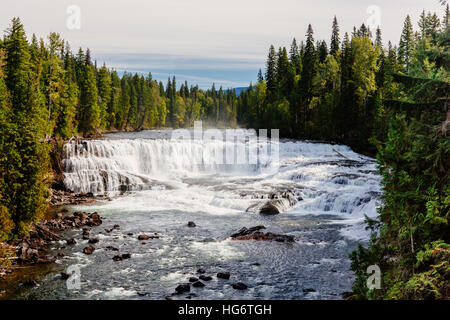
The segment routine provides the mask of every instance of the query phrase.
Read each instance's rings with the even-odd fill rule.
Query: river
[[[82,250],[87,244],[87,240],[81,240],[74,246],[66,246],[64,241],[54,244],[50,250],[66,254],[56,264],[41,273],[38,287],[17,289],[11,298],[56,299],[161,299],[173,293],[176,286],[193,276],[198,276],[197,270],[202,267],[213,279],[202,288],[192,288],[190,293],[173,296],[174,299],[332,299],[340,299],[343,292],[350,291],[353,279],[348,256],[360,242],[369,239],[364,224],[364,216],[375,217],[380,195],[380,180],[374,159],[355,153],[348,146],[300,141],[282,140],[268,144],[276,145],[280,160],[275,164],[266,158],[254,164],[225,165],[197,160],[237,147],[244,142],[222,142],[215,140],[202,139],[189,142],[170,139],[173,134],[172,130],[151,130],[142,132],[109,134],[100,139],[66,144],[64,162],[66,187],[78,193],[108,194],[111,198],[90,204],[68,207],[70,211],[97,211],[103,218],[103,225],[92,229],[92,235],[100,239],[92,256],[83,254]],[[271,232],[295,236],[295,243],[285,243],[274,241],[233,241],[229,236],[243,227],[251,227],[263,224]],[[252,209],[286,192],[295,195],[296,203],[282,207],[277,215],[263,215]],[[58,273],[74,265],[80,272],[80,288],[69,289]],[[118,247],[121,253],[131,253],[131,259],[113,261],[112,257],[118,253],[106,249],[110,246]],[[151,235],[156,232],[161,238],[140,241],[136,238],[140,234]],[[230,280],[217,279],[215,274],[223,271],[230,272]],[[231,285],[241,281],[248,286],[248,290],[235,290]],[[80,237],[80,231],[72,230],[65,233],[65,238],[73,236]],[[121,226],[108,234],[104,229],[117,224]],[[193,220],[197,227],[191,228],[186,225]],[[247,145],[242,150],[250,150]]]

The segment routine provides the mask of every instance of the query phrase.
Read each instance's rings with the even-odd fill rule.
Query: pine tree
[[[339,50],[340,45],[339,30],[338,22],[336,17],[335,15],[333,22],[332,28],[332,32],[330,46],[330,54],[336,56]]]
[[[316,51],[314,45],[313,30],[311,25],[309,25],[307,31],[306,36],[307,38],[304,52],[302,62],[302,71],[300,79],[299,87],[301,100],[301,108],[302,106],[301,114],[299,118],[303,120],[303,134],[307,134],[307,130],[306,126],[308,119],[308,114],[307,110],[312,96],[312,83],[315,72],[316,66]]]
[[[7,146],[7,152],[1,155],[2,179],[7,191],[2,196],[3,202],[10,212],[11,218],[14,223],[14,231],[16,235],[26,232],[30,227],[32,223],[37,221],[45,211],[47,206],[45,199],[48,192],[45,180],[49,167],[47,146],[42,142],[45,137],[46,125],[45,108],[40,94],[39,81],[30,64],[30,57],[28,44],[23,26],[19,18],[14,18],[4,40],[4,47],[6,52],[5,83],[10,95],[11,114],[9,127],[2,140]]]
[[[101,123],[101,115],[100,108],[98,104],[98,93],[94,71],[93,67],[89,65],[85,65],[85,70],[83,84],[81,88],[81,92],[80,107],[77,116],[79,124],[79,130],[84,136],[97,133]]]
[[[257,77],[257,81],[260,82],[264,81],[263,74],[262,75],[262,71],[263,70],[259,69]]]
[[[376,31],[376,35],[375,44],[378,48],[383,49],[382,38],[381,28],[380,30],[379,26]]]
[[[275,94],[277,89],[276,76],[276,63],[277,65],[275,48],[272,44],[270,47],[268,56],[266,64],[266,71],[265,78],[266,80],[269,100],[271,100],[275,99]]]
[[[400,64],[404,66],[409,71],[409,66],[410,60],[414,47],[413,30],[410,16],[407,14],[404,24],[399,44],[398,57]]]
[[[444,30],[450,26],[450,10],[448,2],[447,4],[444,15],[442,22],[442,27]]]
[[[98,101],[99,105],[101,122],[101,128],[105,129],[108,127],[109,119],[108,120],[107,110],[111,97],[111,93],[112,87],[111,89],[112,82],[110,74],[108,70],[104,64],[99,70],[97,74]]]

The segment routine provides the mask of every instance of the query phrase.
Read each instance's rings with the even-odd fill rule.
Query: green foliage
[[[367,249],[361,248],[352,254],[352,268],[358,277],[353,290],[361,298],[412,299],[448,299],[449,279],[449,240],[450,231],[449,224],[450,202],[449,172],[450,144],[448,136],[449,115],[448,110],[449,66],[438,66],[437,62],[441,57],[432,53],[439,52],[448,40],[448,32],[443,30],[442,34],[435,34],[436,44],[429,43],[427,39],[420,41],[413,50],[409,63],[410,67],[407,75],[395,76],[401,83],[401,90],[397,90],[397,99],[386,103],[389,116],[389,128],[385,144],[379,144],[378,160],[383,178],[383,204],[379,211],[380,229],[378,235],[373,237]],[[365,280],[364,268],[371,263],[380,265],[383,275],[383,289],[378,292],[368,292],[362,285]]]

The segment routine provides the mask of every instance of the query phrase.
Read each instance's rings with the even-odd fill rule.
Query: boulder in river
[[[263,226],[257,226],[249,228],[244,227],[237,232],[231,235],[232,240],[247,240],[266,241],[289,242],[293,242],[296,240],[293,236],[281,234],[277,234],[270,232],[265,233],[259,230],[262,230],[266,228]]]
[[[93,244],[98,243],[99,242],[99,238],[90,238],[88,242],[88,243]]]
[[[197,287],[197,288],[201,287],[205,287],[205,284],[200,281],[197,281],[192,284],[194,286],[192,287]]]
[[[143,234],[142,234],[138,236],[138,240],[146,240],[150,239],[150,236]]]
[[[185,284],[181,284],[176,287],[175,290],[178,294],[183,294],[181,293],[189,292],[190,290],[190,284],[188,283],[183,283]]]
[[[230,279],[230,273],[228,272],[220,272],[218,273],[217,274],[217,278],[221,279],[225,279],[226,280]]]
[[[198,278],[196,277],[190,277],[189,280],[189,282],[197,282],[198,280]]]
[[[188,227],[192,227],[190,228],[195,227],[196,227],[196,226],[195,222],[191,221],[188,222]]]
[[[212,279],[212,277],[210,276],[200,275],[199,278],[204,281],[211,281]]]
[[[240,282],[233,284],[232,287],[237,290],[245,290],[249,287],[247,285],[241,282]]]
[[[62,280],[66,280],[69,279],[70,275],[68,273],[62,272],[61,271],[60,277],[61,275],[60,279]]]
[[[89,245],[83,249],[83,253],[88,255],[92,254],[95,250],[95,247],[91,246],[93,245]]]

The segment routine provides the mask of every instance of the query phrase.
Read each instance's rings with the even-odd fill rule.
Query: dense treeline
[[[382,101],[393,98],[397,91],[397,84],[393,81],[392,74],[408,71],[412,52],[417,42],[422,38],[432,36],[442,27],[438,15],[424,12],[420,18],[421,33],[413,33],[410,16],[406,18],[399,45],[395,47],[389,42],[387,47],[383,47],[381,29],[375,30],[375,35],[364,23],[359,29],[355,28],[350,36],[347,32],[341,39],[339,24],[335,16],[332,24],[331,41],[329,46],[323,41],[315,41],[312,26],[308,26],[305,42],[298,44],[295,38],[289,49],[270,47],[264,76],[260,69],[258,76],[258,82],[240,95],[237,112],[238,122],[257,128],[279,128],[284,137],[342,142],[349,145],[359,151],[374,155],[376,151],[375,146],[368,141],[384,139],[387,133],[386,114]]]
[[[155,81],[150,74],[146,76],[126,73],[121,76],[104,66],[98,68],[89,51],[80,49],[75,55],[57,33],[51,33],[46,41],[35,37],[28,43],[21,21],[15,18],[0,43],[0,241],[11,239],[26,232],[45,212],[51,176],[49,136],[64,139],[77,135],[90,136],[106,131],[191,126],[194,120],[201,119],[213,126],[233,126],[238,123],[253,128],[279,128],[283,137],[334,141],[348,144],[358,151],[377,155],[384,186],[383,201],[378,220],[369,221],[369,226],[376,230],[368,247],[361,247],[352,254],[352,267],[356,274],[354,293],[359,298],[449,298],[450,254],[448,216],[450,209],[448,126],[450,122],[448,107],[450,83],[449,73],[450,13],[448,5],[442,22],[436,14],[422,12],[418,31],[414,31],[410,17],[405,20],[399,44],[383,46],[381,29],[374,32],[364,25],[341,37],[337,18],[333,20],[331,42],[315,41],[312,26],[307,27],[306,41],[298,44],[294,38],[290,49],[270,47],[265,72],[259,71],[258,81],[237,97],[234,90],[215,89],[202,90],[184,83],[177,87],[175,76],[164,83]],[[368,290],[366,284],[366,267],[375,264],[380,265],[382,273],[382,290]]]
[[[368,226],[375,231],[368,248],[359,247],[352,255],[352,267],[357,277],[353,287],[357,298],[386,299],[450,299],[450,230],[449,225],[450,203],[450,140],[448,136],[450,123],[450,57],[449,53],[450,43],[449,8],[447,7],[441,29],[436,15],[427,15],[423,13],[419,24],[420,30],[414,37],[410,45],[401,45],[399,49],[399,57],[404,68],[391,76],[397,87],[392,99],[383,100],[388,118],[387,138],[377,142],[378,150],[377,157],[383,179],[383,203],[379,211],[379,219],[369,222]],[[368,266],[377,264],[381,269],[381,290],[367,290],[366,281],[368,276],[366,272]],[[406,20],[402,38],[412,37],[413,33],[409,18]]]
[[[202,119],[210,126],[235,126],[237,101],[235,90],[216,89],[214,85],[208,90],[202,90],[184,83],[177,87],[175,77],[169,78],[166,85],[153,79],[151,74],[144,75],[125,73],[120,77],[117,72],[104,66],[98,68],[88,48],[85,52],[80,48],[75,55],[58,33],[51,33],[46,40],[33,36],[29,43],[19,18],[14,18],[0,43],[0,240],[4,240],[27,231],[31,224],[39,219],[47,208],[48,186],[52,181],[49,158],[50,146],[47,142],[49,138],[64,139],[79,135],[86,136],[96,135],[105,131],[139,130],[148,128],[193,126],[193,120]]]

